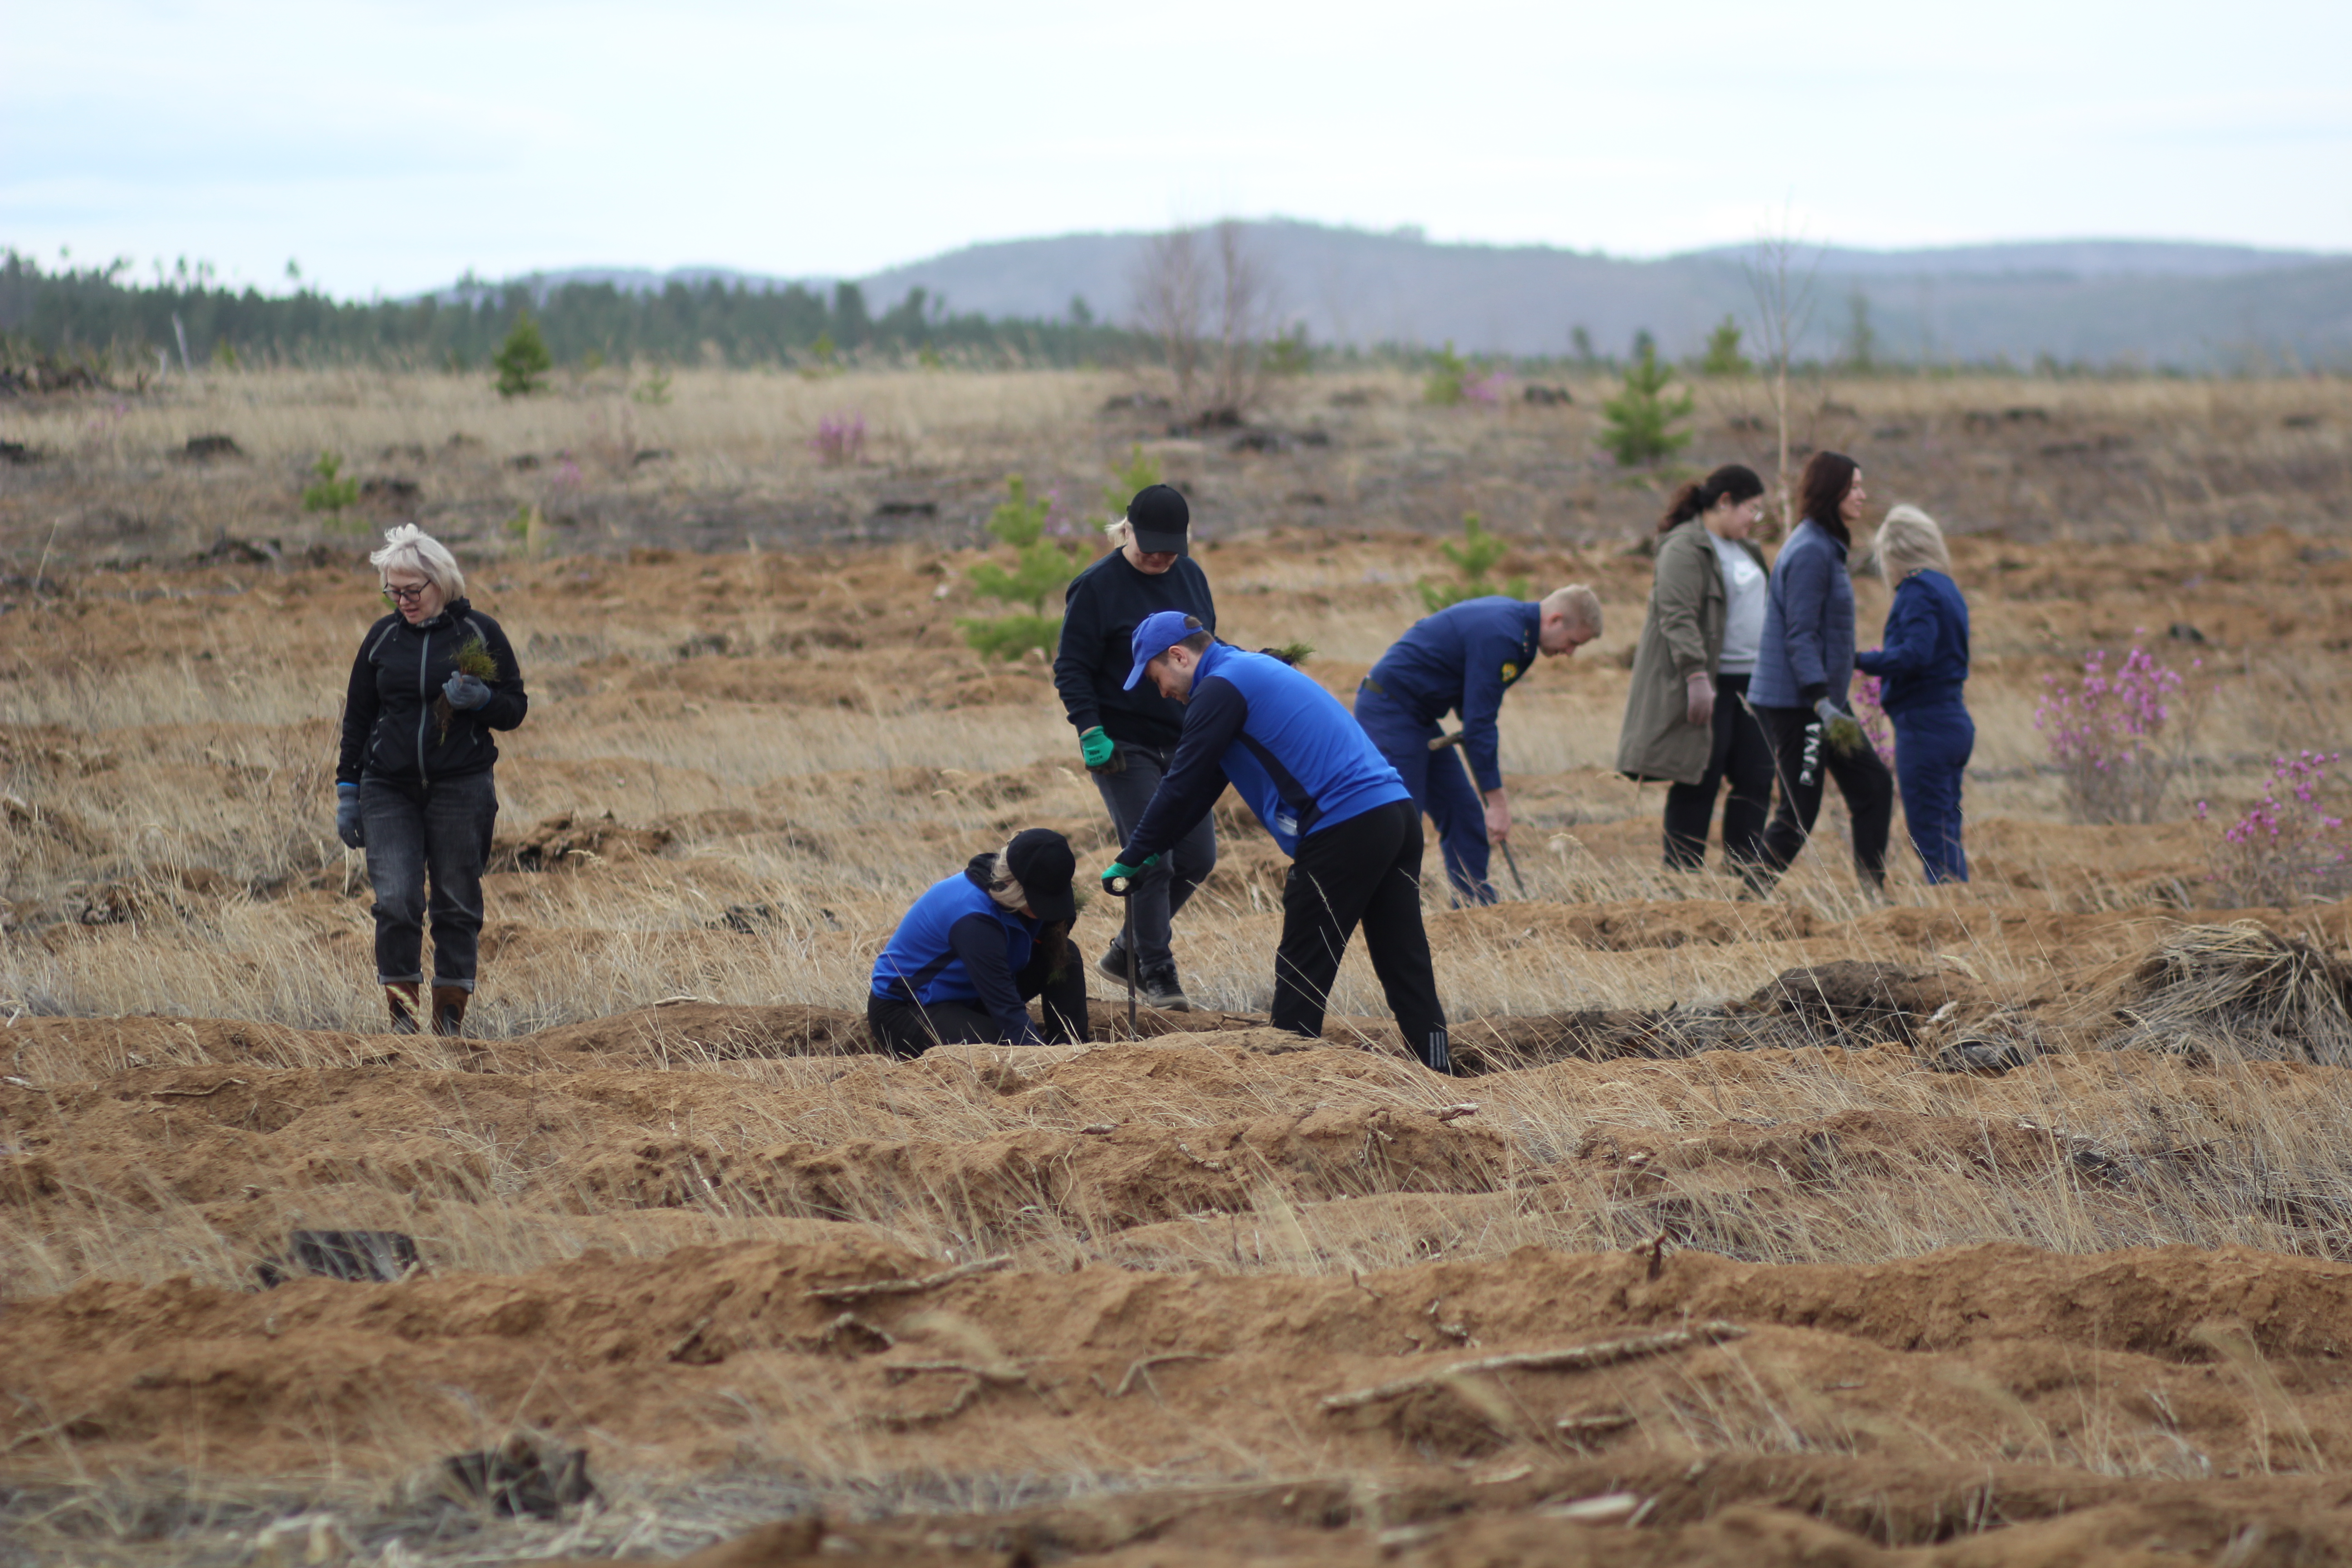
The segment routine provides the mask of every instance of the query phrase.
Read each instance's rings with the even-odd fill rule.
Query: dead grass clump
[[[2256,921],[2240,921],[2230,925],[2187,925],[2169,934],[2123,979],[2116,1013],[2127,1027],[2105,1042],[2112,1048],[2136,1048],[2193,1054],[2223,1051],[2259,1058],[2307,1061],[2325,1066],[2352,1066],[2352,967],[2297,938],[2283,935]]]

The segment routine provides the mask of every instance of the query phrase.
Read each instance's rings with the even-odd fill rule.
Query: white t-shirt
[[[1712,535],[1728,595],[1727,623],[1719,666],[1720,672],[1730,676],[1753,674],[1759,655],[1768,601],[1768,577],[1742,544]]]

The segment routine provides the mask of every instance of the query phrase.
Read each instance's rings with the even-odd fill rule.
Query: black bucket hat
[[[1006,867],[1022,886],[1027,906],[1044,924],[1074,922],[1077,911],[1072,886],[1076,868],[1076,857],[1064,835],[1049,828],[1030,828],[1013,837],[1005,852]]]
[[[1188,556],[1189,506],[1181,494],[1166,484],[1154,484],[1138,492],[1129,503],[1126,513],[1138,549],[1148,553],[1171,552]]]

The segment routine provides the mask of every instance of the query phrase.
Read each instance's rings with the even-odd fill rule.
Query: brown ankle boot
[[[384,989],[391,1022],[391,1033],[397,1035],[412,1035],[418,1032],[418,1013],[421,1003],[421,983],[413,982],[386,985]]]
[[[435,1035],[449,1037],[463,1035],[463,1021],[470,998],[470,992],[461,987],[436,985],[432,989],[432,1013]]]

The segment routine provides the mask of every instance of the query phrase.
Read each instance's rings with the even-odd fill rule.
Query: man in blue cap
[[[1596,595],[1585,585],[1570,584],[1533,604],[1498,595],[1461,602],[1420,620],[1381,657],[1359,687],[1354,716],[1434,824],[1455,902],[1493,903],[1497,896],[1487,878],[1491,844],[1507,840],[1512,823],[1498,763],[1497,712],[1505,691],[1526,673],[1538,657],[1563,657],[1601,634],[1601,610]],[[1475,794],[1449,750],[1432,751],[1430,742],[1443,738],[1442,718],[1451,710],[1462,719],[1460,749],[1478,788]]]
[[[1408,1049],[1438,1073],[1452,1070],[1445,1018],[1436,990],[1420,902],[1421,819],[1402,780],[1335,698],[1281,659],[1222,644],[1195,618],[1166,610],[1147,617],[1133,634],[1129,689],[1149,679],[1163,696],[1186,705],[1184,721],[1171,763],[1104,880],[1131,879],[1203,817],[1230,782],[1293,862],[1284,890],[1284,926],[1276,954],[1272,1024],[1307,1037],[1320,1037],[1328,994],[1351,933],[1361,924],[1370,959]]]

